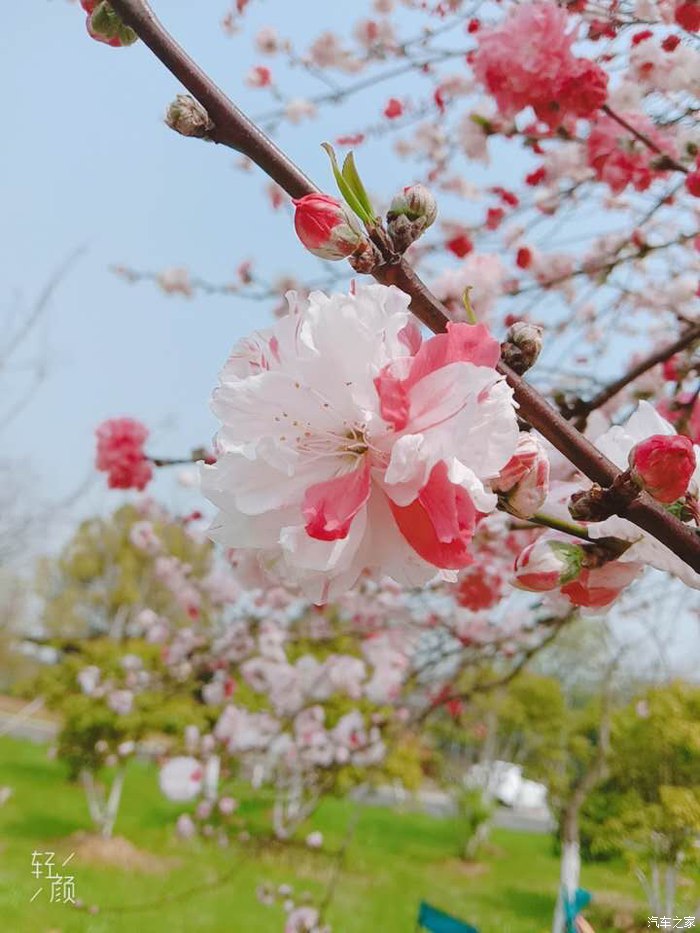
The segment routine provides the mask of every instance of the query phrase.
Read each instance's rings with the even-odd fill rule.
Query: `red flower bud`
[[[696,457],[692,441],[687,437],[680,435],[653,435],[635,446],[630,452],[629,461],[631,476],[637,484],[651,494],[657,501],[668,504],[673,502],[685,495],[696,467]]]
[[[390,98],[385,107],[383,113],[386,118],[391,120],[402,116],[404,109],[402,102],[396,98]]]
[[[356,220],[347,208],[338,200],[328,195],[314,193],[293,201],[296,209],[294,220],[295,232],[305,247],[315,255],[328,260],[339,260],[350,256],[363,241],[364,237]]]
[[[686,175],[685,185],[688,192],[695,197],[700,197],[700,169],[695,169],[694,171],[690,172]]]
[[[698,32],[700,29],[700,2],[697,0],[689,0],[676,5],[674,13],[675,22],[683,28],[691,32]]]
[[[462,258],[473,250],[473,244],[470,238],[465,234],[457,234],[445,243],[447,249],[459,258]]]
[[[518,249],[516,257],[516,265],[523,270],[529,268],[532,263],[532,251],[526,247],[522,247]]]

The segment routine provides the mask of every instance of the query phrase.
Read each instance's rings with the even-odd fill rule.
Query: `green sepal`
[[[548,541],[549,546],[566,565],[566,569],[560,575],[560,585],[564,585],[575,580],[580,576],[585,555],[584,551],[580,546],[564,542],[556,541]]]

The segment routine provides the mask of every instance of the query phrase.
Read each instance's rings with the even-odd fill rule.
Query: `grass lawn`
[[[291,847],[234,844],[226,850],[199,839],[186,842],[174,837],[174,817],[182,810],[160,796],[153,766],[134,761],[128,774],[116,832],[138,847],[139,864],[131,868],[98,862],[69,837],[77,831],[90,829],[82,789],[68,784],[62,764],[47,760],[45,746],[4,738],[0,740],[0,785],[11,785],[14,794],[0,810],[0,929],[5,933],[132,931],[151,933],[187,931],[229,931],[233,933],[282,933],[282,909],[261,906],[255,898],[255,886],[264,881],[291,883],[297,889],[322,894],[331,874],[333,859],[328,855],[340,845],[355,805],[347,801],[327,801],[315,816],[310,827],[324,832],[326,853]],[[458,836],[451,821],[418,814],[363,807],[328,916],[335,933],[413,933],[418,902],[422,897],[476,925],[482,933],[543,933],[549,929],[558,868],[549,837],[499,830],[494,831],[492,850],[479,865],[465,865],[456,858]],[[101,908],[94,917],[64,905],[50,904],[47,888],[30,904],[30,898],[41,884],[31,873],[32,851],[56,851],[58,861],[78,849],[71,863],[78,898]],[[641,908],[636,883],[619,864],[584,866],[582,883],[602,898]],[[242,804],[243,813],[259,824],[265,803],[251,800]]]

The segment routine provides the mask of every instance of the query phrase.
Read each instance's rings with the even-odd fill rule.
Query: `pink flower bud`
[[[492,484],[493,490],[501,495],[510,513],[524,519],[532,517],[542,506],[547,496],[549,485],[549,461],[544,448],[537,438],[527,433],[521,433],[513,456]]]
[[[580,576],[584,551],[580,546],[563,541],[546,538],[540,538],[520,553],[515,563],[515,586],[521,589],[536,592],[547,592],[575,580]]]
[[[315,255],[328,260],[338,260],[349,257],[363,241],[364,237],[356,220],[347,208],[338,200],[328,195],[314,193],[293,201],[296,208],[294,222],[297,235],[305,247]]]
[[[669,504],[685,495],[696,467],[696,457],[692,441],[687,437],[680,435],[654,435],[634,446],[628,457],[632,479],[659,502]]]

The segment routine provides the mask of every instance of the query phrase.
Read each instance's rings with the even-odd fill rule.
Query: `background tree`
[[[690,684],[673,683],[648,690],[615,715],[612,722],[612,748],[609,760],[609,776],[584,807],[585,826],[592,854],[622,854],[629,863],[643,886],[651,913],[673,916],[677,909],[678,879],[682,866],[697,864],[697,840],[700,827],[700,689]]]

